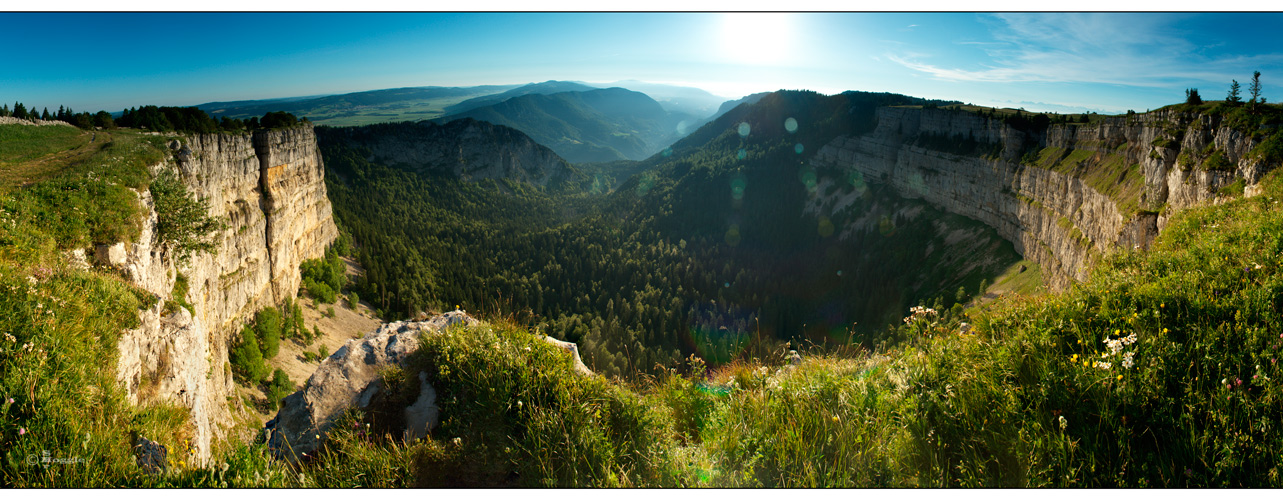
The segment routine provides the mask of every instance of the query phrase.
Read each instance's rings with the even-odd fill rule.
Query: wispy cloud
[[[1200,44],[1192,37],[1196,36],[1177,27],[1181,16],[1160,14],[1079,14],[1053,13],[1049,14],[1003,14],[993,16],[991,30],[992,42],[980,41],[957,42],[981,47],[989,60],[966,66],[949,66],[928,62],[929,58],[919,54],[890,54],[887,58],[908,68],[942,80],[985,82],[1064,82],[1109,84],[1155,88],[1206,82],[1225,82],[1251,68],[1283,62],[1283,54],[1236,56],[1209,54],[1209,44]]]

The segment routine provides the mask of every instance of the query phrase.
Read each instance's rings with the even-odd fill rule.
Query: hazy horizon
[[[10,13],[0,14],[2,44],[11,47],[10,68],[23,68],[6,76],[0,100],[39,108],[69,106],[78,111],[117,110],[146,104],[184,106],[223,101],[257,100],[347,93],[400,87],[506,85],[554,80],[605,83],[628,80],[696,87],[730,100],[763,90],[804,89],[830,94],[851,90],[886,92],[1035,111],[1119,113],[1131,109],[1142,111],[1183,100],[1185,88],[1199,88],[1205,99],[1221,99],[1233,78],[1245,85],[1254,70],[1262,71],[1263,95],[1273,98],[1283,67],[1282,37],[1272,27],[1283,18],[1279,13],[373,13]]]

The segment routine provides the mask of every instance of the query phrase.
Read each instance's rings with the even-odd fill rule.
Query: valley
[[[549,140],[477,118],[332,127],[280,114],[242,122],[202,120],[196,111],[148,108],[169,120],[219,131],[81,131],[67,125],[2,124],[6,173],[0,283],[7,289],[2,327],[15,335],[3,348],[4,424],[23,429],[8,457],[82,438],[81,450],[111,465],[79,477],[37,466],[6,465],[3,479],[13,485],[468,486],[1087,486],[1224,484],[1271,485],[1273,431],[1253,426],[1238,446],[1216,441],[1238,423],[1277,418],[1275,275],[1279,110],[1187,103],[1144,114],[1085,118],[993,110],[887,93],[778,91],[747,100],[638,160],[568,162]],[[340,383],[313,376],[376,341],[406,320],[439,320],[445,310],[475,318],[449,328],[414,330],[416,350],[381,369],[350,410],[311,424],[314,459],[286,464],[276,442],[293,439],[301,388],[329,392]],[[133,470],[129,448],[141,435],[173,449],[166,475]],[[409,442],[410,410],[426,386],[441,417]],[[1221,446],[1234,446],[1244,462],[1170,471]],[[1117,478],[1090,473],[1079,456],[1134,470]],[[1138,424],[1162,435],[1175,451],[1163,451],[1134,438]],[[587,370],[570,362],[554,341],[569,341]],[[96,416],[64,428],[85,407]],[[634,99],[622,89],[583,91]],[[529,93],[506,102],[561,95]]]

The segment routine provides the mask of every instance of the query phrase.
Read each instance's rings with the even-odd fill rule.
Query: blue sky
[[[79,111],[116,110],[144,104],[193,105],[208,102],[337,93],[407,86],[513,84],[557,79],[601,83],[629,79],[696,86],[728,98],[783,88],[835,93],[845,90],[883,91],[1032,110],[1121,112],[1131,109],[1142,111],[1183,100],[1185,87],[1198,87],[1205,99],[1222,99],[1232,78],[1246,86],[1254,70],[1261,71],[1265,97],[1283,103],[1283,37],[1271,28],[1283,24],[1283,14],[876,13],[744,14],[692,13],[439,13],[435,14],[235,13],[1,13],[0,42],[6,66],[0,74],[0,101],[53,108],[66,104]]]

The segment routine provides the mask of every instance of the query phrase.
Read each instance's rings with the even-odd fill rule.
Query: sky
[[[147,104],[179,106],[210,102],[330,94],[398,87],[509,84],[562,80],[596,83],[631,80],[694,86],[727,98],[780,89],[808,89],[830,94],[850,90],[888,92],[1036,111],[1121,113],[1130,110],[1143,111],[1182,101],[1186,88],[1197,88],[1206,100],[1223,99],[1233,78],[1246,89],[1254,71],[1260,71],[1264,97],[1283,101],[1283,13],[488,13],[34,13],[0,12],[0,50],[5,62],[0,74],[0,102],[55,109],[62,104],[78,111],[117,110]]]

